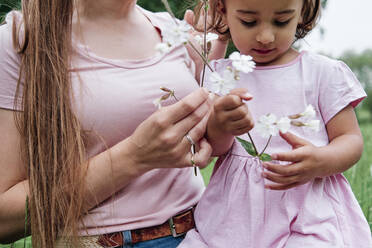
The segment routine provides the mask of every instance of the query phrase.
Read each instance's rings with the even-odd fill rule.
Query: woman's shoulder
[[[0,38],[1,50],[13,50],[13,30],[17,31],[17,35],[21,35],[23,31],[22,20],[22,14],[18,11],[12,11],[7,14],[4,22],[0,26]]]
[[[174,23],[173,17],[167,12],[153,12],[145,9],[139,6],[137,6],[140,10],[140,11],[146,15],[155,26],[160,26],[172,24]]]

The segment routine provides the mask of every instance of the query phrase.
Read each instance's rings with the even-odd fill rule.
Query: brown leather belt
[[[131,230],[132,244],[136,243],[155,239],[168,236],[178,237],[184,234],[188,231],[195,227],[193,212],[194,208],[191,208],[171,218],[166,222],[160,225],[141,229]],[[103,247],[109,248],[118,247],[124,245],[124,241],[122,232],[114,232],[116,233],[104,234],[99,236],[97,243]]]

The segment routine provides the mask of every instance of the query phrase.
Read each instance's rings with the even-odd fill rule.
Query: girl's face
[[[296,56],[291,47],[295,39],[295,35],[297,26],[301,21],[301,11],[304,0],[224,0],[225,6],[220,5],[220,10],[223,14],[224,21],[229,27],[232,39],[238,50],[243,54],[251,55],[256,63],[260,65],[274,65],[286,63],[292,60]]]

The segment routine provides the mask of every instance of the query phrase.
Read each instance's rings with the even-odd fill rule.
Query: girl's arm
[[[193,158],[198,165],[202,167],[207,165],[211,152],[211,148],[204,138],[206,121],[201,121],[208,112],[210,108],[208,100],[208,92],[200,88],[174,105],[165,107],[153,114],[139,126],[131,136],[107,150],[90,159],[89,163],[81,166],[87,166],[85,210],[90,209],[111,196],[118,190],[124,187],[137,177],[154,168],[167,168],[191,166],[190,142],[184,137],[188,132],[194,141],[199,141],[200,148]],[[15,112],[7,110],[0,109],[0,131],[2,144],[0,150],[0,243],[10,243],[24,236],[25,203],[28,190],[25,168],[20,159],[20,135],[16,127],[13,116]]]
[[[363,138],[359,128],[353,107],[349,105],[337,114],[328,122],[326,126],[329,139],[329,145],[322,147],[315,147],[310,143],[290,133],[280,135],[293,147],[293,151],[272,155],[272,159],[291,162],[289,166],[277,165],[270,163],[265,163],[264,166],[268,171],[263,174],[264,177],[276,183],[275,185],[267,185],[267,188],[278,190],[288,189],[305,183],[317,177],[324,177],[343,172],[350,168],[360,159],[363,149]]]

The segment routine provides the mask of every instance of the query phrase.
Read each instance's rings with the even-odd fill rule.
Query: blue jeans
[[[140,242],[135,244],[131,244],[132,240],[131,234],[130,231],[124,231],[123,234],[124,243],[126,243],[121,247],[124,248],[176,248],[181,242],[184,239],[185,235],[180,236],[178,237],[168,236],[160,238],[147,241]]]

